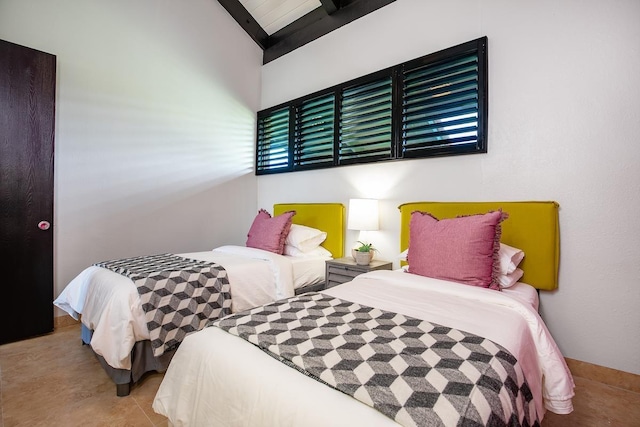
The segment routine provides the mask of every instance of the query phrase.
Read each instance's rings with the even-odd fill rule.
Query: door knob
[[[38,228],[41,230],[48,230],[50,227],[50,223],[47,221],[40,221],[38,224]]]

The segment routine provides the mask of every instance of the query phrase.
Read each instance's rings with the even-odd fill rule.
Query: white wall
[[[636,135],[640,134],[640,35],[640,3],[634,0],[538,2],[400,0],[260,68],[262,53],[215,0],[190,0],[188,8],[178,2],[145,0],[54,0],[0,0],[0,38],[55,54],[58,58],[55,179],[55,277],[56,295],[83,268],[95,261],[144,253],[204,250],[225,243],[242,243],[257,206],[270,207],[274,202],[340,201],[346,204],[351,197],[380,197],[382,230],[371,234],[383,257],[392,260],[398,252],[399,203],[420,200],[557,200],[560,204],[562,251],[559,291],[542,294],[542,313],[565,356],[640,374],[640,220],[640,148]],[[481,155],[407,161],[260,177],[256,180],[252,172],[255,111],[349,79],[485,35],[489,37],[489,153]],[[358,237],[349,231],[348,242]]]
[[[399,214],[396,207],[403,202],[425,200],[556,200],[561,205],[561,262],[559,290],[541,295],[542,315],[566,357],[640,374],[640,169],[640,20],[640,3],[636,0],[606,2],[598,1],[540,1],[536,2],[399,0],[262,67],[262,109],[383,68],[486,35],[489,43],[489,131],[488,154],[407,161],[258,177],[258,206],[268,207],[275,202],[336,201],[347,204],[350,197],[372,197],[381,199],[381,230],[370,238],[381,248],[381,257],[393,260],[399,250]],[[350,231],[346,240],[351,243],[357,237]]]
[[[253,173],[255,114],[259,106],[262,52],[216,0],[190,0],[187,8],[182,2],[149,0],[87,0],[0,0],[0,38],[57,55],[57,100],[55,146],[55,292],[56,296],[75,275],[90,264],[101,260],[153,253],[207,250],[222,244],[241,243],[256,211],[256,179]]]

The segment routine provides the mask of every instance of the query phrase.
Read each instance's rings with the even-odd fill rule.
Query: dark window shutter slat
[[[421,156],[415,156],[416,152],[427,150],[434,152],[441,150],[449,149],[452,147],[461,147],[463,151],[470,151],[469,144],[476,140],[475,136],[466,137],[452,138],[445,140],[432,140],[416,141],[416,143],[407,148],[407,153],[406,157],[423,157]]]
[[[476,116],[472,116],[454,120],[446,122],[447,130],[441,130],[442,125],[440,123],[428,124],[415,124],[407,128],[405,134],[406,132],[407,137],[420,134],[431,135],[448,135],[450,131],[454,130],[460,133],[464,128],[464,132],[473,131],[477,130],[476,120],[477,122]]]
[[[473,76],[477,75],[477,56],[473,55],[470,55],[454,59],[427,67],[423,67],[412,72],[411,75],[407,75],[404,80],[407,87],[411,87],[417,83],[422,84],[427,81],[430,84],[435,85],[452,77],[461,80],[469,76]]]
[[[473,100],[477,102],[478,90],[477,84],[465,84],[464,86],[452,87],[442,91],[437,92],[433,91],[428,93],[424,93],[419,97],[411,97],[407,96],[404,103],[405,107],[408,111],[441,105],[468,100]]]

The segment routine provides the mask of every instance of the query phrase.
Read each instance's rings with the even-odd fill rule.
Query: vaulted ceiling
[[[391,3],[396,0],[218,0],[220,3],[263,50],[263,65],[336,29]]]

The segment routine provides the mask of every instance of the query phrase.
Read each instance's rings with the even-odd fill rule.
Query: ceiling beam
[[[270,62],[330,32],[364,16],[395,1],[396,0],[342,0],[341,7],[329,16],[323,7],[317,8],[270,36],[268,46],[264,51],[263,64]]]
[[[270,62],[324,35],[395,1],[396,0],[320,0],[322,5],[271,35],[267,34],[246,9],[239,0],[217,0],[260,47],[263,51],[263,64]]]
[[[268,48],[269,44],[269,36],[259,24],[255,20],[242,4],[237,0],[218,0],[219,2],[254,41],[264,50]]]
[[[327,14],[330,15],[337,11],[340,7],[340,0],[320,0],[321,3]]]

